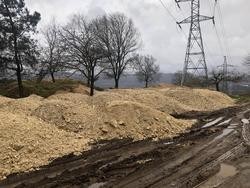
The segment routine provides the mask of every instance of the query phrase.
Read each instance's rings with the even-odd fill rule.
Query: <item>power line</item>
[[[224,55],[224,50],[221,38],[220,39],[219,31],[218,31],[216,23],[214,21],[214,26],[215,32],[218,42],[219,48],[222,54]],[[217,2],[217,0],[215,0],[215,2],[213,7],[213,11],[212,14],[213,12],[213,17],[215,17]],[[211,2],[211,0],[208,1]],[[212,12],[212,9],[211,10]]]
[[[214,23],[215,34],[216,34],[217,39],[219,47],[221,54],[223,54],[224,57],[226,55],[228,57],[229,57],[229,53],[230,54],[227,46],[228,46],[225,42],[225,40],[223,40],[223,36],[224,38],[226,34],[225,32],[225,29],[222,17],[222,15],[221,11],[218,10],[219,18],[221,24],[222,32],[222,40],[219,32],[219,31],[216,24]],[[215,17],[216,12],[216,8],[218,4],[218,0],[215,0],[213,8],[213,17]]]
[[[232,62],[232,59],[230,53],[230,49],[228,43],[226,31],[225,26],[223,19],[222,13],[221,9],[220,4],[221,3],[217,2],[217,6],[220,22],[221,22],[222,32],[223,37],[226,51],[227,55],[229,58],[230,62]]]
[[[218,42],[219,47],[222,54],[224,54],[224,50],[221,38],[220,38],[218,29],[217,28],[215,24],[214,27],[216,35]]]
[[[206,53],[209,55],[206,57],[210,57],[210,59],[214,62],[215,62],[214,58],[209,48],[208,47],[207,43],[204,41],[206,40],[203,41],[206,51]]]
[[[216,8],[218,0],[215,0],[214,6],[213,9],[213,16],[215,16]]]
[[[214,27],[216,35],[218,42],[219,48],[221,52],[221,55],[222,53],[224,57],[224,51],[221,38],[220,39],[219,33],[216,26],[215,21],[214,23]],[[208,0],[208,2],[211,14],[214,16],[212,17],[215,17],[215,13],[217,2],[217,0],[215,0],[214,5],[212,1],[214,0]],[[208,53],[212,54],[211,53],[207,48]],[[206,43],[204,41],[204,43],[206,47]],[[214,59],[213,61],[215,62]]]
[[[171,12],[168,8],[163,2],[164,1],[160,0],[159,1],[163,7],[170,16],[175,22],[176,24],[177,22],[177,21],[173,14]]]
[[[159,1],[168,14],[168,16],[169,14],[172,19],[173,19],[175,23],[177,23],[177,19],[175,17],[168,8],[163,2],[164,1],[160,0]],[[185,34],[181,28],[181,30],[182,32],[186,38],[188,38]],[[180,32],[178,29],[176,30]]]
[[[175,17],[171,12],[168,7],[164,4],[162,0],[159,0],[159,1],[168,14],[169,16],[170,14],[170,17],[175,21],[173,22],[177,23],[177,19]],[[188,39],[188,37],[185,32],[181,29],[178,29],[177,27],[177,31],[183,34],[186,39]]]
[[[215,17],[216,11],[217,9],[220,24],[221,26],[221,33],[222,37],[220,37],[220,34],[216,24],[215,25],[215,31],[217,38],[219,46],[220,49],[223,54],[227,56],[230,61],[232,62],[231,55],[230,57],[230,52],[228,42],[226,38],[226,33],[225,26],[223,20],[221,8],[218,0],[215,0],[213,14]]]
[[[212,14],[212,9],[211,0],[208,0],[207,4],[208,2],[209,5],[210,11]]]

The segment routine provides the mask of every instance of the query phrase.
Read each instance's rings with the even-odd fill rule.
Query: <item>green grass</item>
[[[243,104],[244,103],[250,103],[250,95],[232,95],[234,96],[229,96],[237,100],[237,103]]]
[[[24,91],[24,97],[26,97],[32,94],[35,94],[44,97],[48,97],[54,94],[58,91],[71,91],[80,84],[85,84],[79,81],[67,79],[63,79],[65,80],[58,80],[56,80],[55,84],[50,81],[43,81],[40,83],[35,82],[37,81],[23,81]],[[0,95],[13,98],[18,98],[18,86],[16,81],[7,80],[0,82]]]

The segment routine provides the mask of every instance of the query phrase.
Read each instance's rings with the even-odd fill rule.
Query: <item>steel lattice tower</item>
[[[229,91],[228,90],[228,80],[227,82],[228,74],[228,67],[227,58],[225,55],[224,58],[223,71],[223,75],[222,90],[225,92]]]
[[[194,75],[202,76],[203,77],[207,80],[208,78],[208,74],[206,61],[203,42],[201,30],[200,22],[208,20],[213,20],[214,23],[214,17],[211,17],[200,15],[200,0],[175,0],[175,1],[180,9],[179,3],[184,2],[191,2],[191,16],[190,16],[182,21],[181,22],[177,22],[177,23],[181,28],[181,24],[190,24],[190,28],[187,47],[185,58],[184,66],[181,85],[184,85],[185,81],[186,81],[188,72],[189,72]]]
[[[228,64],[227,59],[226,55],[225,57],[224,55],[224,61],[223,65],[217,67],[221,67],[223,68],[222,72],[223,70],[223,78],[222,87],[222,91],[226,93],[228,92],[228,81],[229,71],[229,67],[235,67],[232,65]]]

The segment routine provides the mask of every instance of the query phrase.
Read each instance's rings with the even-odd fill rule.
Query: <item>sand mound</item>
[[[6,111],[14,113],[19,113],[29,115],[37,108],[42,104],[43,98],[39,96],[33,95],[32,95],[29,97],[20,99],[12,100],[11,100],[0,105],[0,109]]]
[[[200,89],[194,89],[177,87],[175,88],[171,87],[169,88],[164,88],[136,89],[114,90],[105,93],[101,93],[96,96],[95,100],[99,102],[104,101],[109,102],[115,100],[124,100],[133,102],[137,102],[149,107],[169,114],[184,113],[190,111],[211,111],[219,109],[228,107],[234,105],[234,100],[224,94],[217,92],[208,90]]]
[[[11,99],[6,97],[0,96],[0,105],[2,105],[3,104],[11,101],[15,99]]]
[[[55,126],[46,123],[35,118],[20,114],[14,114],[0,110],[0,146],[1,150],[0,155],[0,179],[9,174],[16,172],[24,171],[41,166],[46,164],[54,158],[68,154],[72,152],[78,152],[83,150],[83,148],[86,149],[87,140],[76,134],[57,129]]]
[[[155,88],[159,89],[166,88],[174,88],[181,87],[173,84],[161,83],[159,84],[154,85],[150,88]]]
[[[210,104],[214,104],[213,105],[215,109],[220,109],[222,105],[223,106],[228,106],[235,105],[235,101],[231,98],[225,94],[214,91],[202,89],[194,89],[195,92],[198,93],[199,96],[202,96],[210,101]],[[209,107],[208,108],[209,110]]]
[[[89,95],[89,88],[83,85],[79,84],[75,86],[74,87],[65,89],[65,88],[61,90],[56,91],[55,94],[55,95],[62,94],[73,93],[77,93],[85,95]],[[96,90],[95,92],[97,92]]]
[[[167,114],[136,102],[121,100],[109,100],[101,102],[99,100],[99,105],[94,105],[96,104],[89,105],[90,101],[86,102],[87,98],[83,97],[79,97],[79,100],[73,100],[78,98],[78,94],[60,94],[62,95],[57,95],[50,98],[42,105],[34,111],[33,115],[51,124],[53,124],[62,129],[75,132],[80,132],[85,138],[96,139],[103,139],[122,138],[129,137],[138,140],[151,137],[157,137],[161,138],[166,137],[170,137],[179,133],[191,126],[192,123],[175,119],[171,116]],[[93,103],[96,102],[93,98]]]
[[[73,88],[72,92],[74,93],[78,93],[82,94],[89,95],[89,88],[83,85],[80,85],[80,83],[77,87]],[[96,90],[95,92],[97,92]]]
[[[85,102],[80,100],[78,101],[72,102],[65,100],[47,100],[47,101],[37,108],[32,115],[33,115],[49,123],[53,124],[62,129],[74,132],[86,131],[87,127],[94,123],[95,120],[98,114],[96,112],[94,108],[90,106]],[[75,94],[71,94],[73,100],[75,96]],[[67,96],[69,96],[68,93]]]
[[[62,93],[53,95],[46,99],[51,100],[57,100],[66,101],[72,103],[79,104],[88,102],[91,98],[89,96],[80,94],[79,93],[75,93],[73,94],[68,92],[66,93]]]
[[[105,139],[127,137],[137,139],[162,135],[168,136],[166,132],[159,133],[156,129],[162,131],[161,126],[169,127],[169,131],[173,129],[172,125],[176,124],[177,128],[174,132],[180,132],[180,126],[185,130],[185,122],[189,127],[189,122],[185,121],[179,122],[168,114],[181,113],[192,111],[198,111],[215,110],[233,105],[234,101],[226,95],[220,93],[207,90],[199,90],[179,87],[175,88],[171,88],[157,89],[135,89],[113,90],[97,93],[94,97],[73,93],[60,94],[52,96],[47,99],[34,111],[33,115],[49,123],[53,124],[62,129],[75,132],[82,132],[86,138],[95,139],[100,138]],[[130,128],[124,128],[128,132],[124,133],[122,129],[117,129],[113,132],[108,130],[110,123],[114,128],[114,124],[119,124],[120,121],[127,125],[139,133],[137,135],[130,131]],[[147,127],[152,133],[152,135],[147,133],[147,130],[144,135],[143,131]],[[142,114],[143,120],[137,117],[138,112]],[[149,127],[154,124],[159,125],[157,128]],[[171,117],[169,122],[165,121],[166,117]],[[109,134],[102,134],[106,132]]]
[[[109,103],[105,109],[106,113],[106,117],[104,117],[105,123],[101,130],[105,133],[102,135],[106,138],[111,138],[119,135],[120,138],[131,137],[136,140],[139,140],[147,138],[162,138],[171,137],[181,133],[188,128],[195,122],[191,121],[186,121],[178,120],[169,115],[149,107],[143,105],[139,103],[127,101],[113,101]]]
[[[139,140],[147,138],[166,138],[175,136],[186,131],[195,121],[189,121],[176,119],[169,114],[175,113],[181,113],[193,110],[202,111],[206,110],[210,111],[234,105],[234,101],[226,95],[217,92],[206,90],[162,86],[158,88],[142,89],[111,90],[103,92],[99,92],[93,97],[79,93],[62,93],[53,95],[46,99],[33,95],[27,98],[14,100],[3,97],[0,98],[0,179],[11,173],[29,170],[36,167],[47,164],[53,158],[73,152],[81,151],[87,149],[90,141],[97,141],[103,139],[126,138],[131,138],[135,140]]]
[[[191,110],[196,111],[211,111],[232,106],[235,104],[234,100],[224,94],[218,92],[202,89],[201,89],[179,88],[181,87],[173,89],[163,89],[159,90],[160,93],[175,100],[179,105],[188,107],[189,111]],[[183,109],[183,113],[187,111]],[[175,109],[172,110],[175,111]]]

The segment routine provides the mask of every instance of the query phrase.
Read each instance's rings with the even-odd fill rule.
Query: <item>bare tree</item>
[[[68,53],[67,57],[68,59],[67,68],[80,72],[87,80],[88,86],[90,86],[90,95],[93,96],[94,94],[94,82],[98,79],[100,75],[105,69],[104,63],[105,63],[104,59],[105,55],[103,54],[98,42],[96,35],[94,35],[94,23],[88,21],[81,15],[75,15],[67,26],[62,29],[61,35]]]
[[[102,49],[103,52],[107,58],[109,62],[109,67],[106,72],[108,76],[114,79],[115,83],[115,88],[119,88],[119,81],[121,76],[128,67],[134,60],[134,56],[135,51],[139,48],[139,34],[132,20],[127,18],[125,15],[118,13],[112,14],[108,16],[104,16],[95,20],[95,33],[99,40],[98,41],[99,45]]]
[[[210,80],[212,84],[215,84],[216,90],[219,91],[220,91],[220,85],[223,81],[228,82],[238,82],[242,80],[244,76],[244,75],[236,71],[232,71],[227,73],[229,74],[225,74],[222,70],[214,69],[213,69],[210,75]]]
[[[153,56],[146,55],[148,56],[142,56],[138,55],[135,62],[135,70],[137,71],[136,74],[138,80],[145,83],[145,87],[147,88],[149,83],[154,81],[159,78],[156,77],[159,75],[159,70],[160,70],[159,66],[155,64],[156,60]]]
[[[225,77],[222,71],[218,70],[220,71],[218,71],[214,69],[213,69],[211,73],[210,80],[212,83],[213,85],[214,83],[216,87],[216,91],[220,91],[220,83],[225,80]]]
[[[50,74],[52,81],[55,82],[55,79],[54,74],[59,71],[63,70],[64,66],[62,65],[64,65],[63,58],[64,60],[65,49],[62,43],[62,41],[60,35],[59,27],[54,20],[46,27],[46,29],[41,33],[43,33],[44,39],[44,46],[42,50],[43,55],[42,62],[43,65],[40,73],[43,77],[45,73],[46,74]]]

